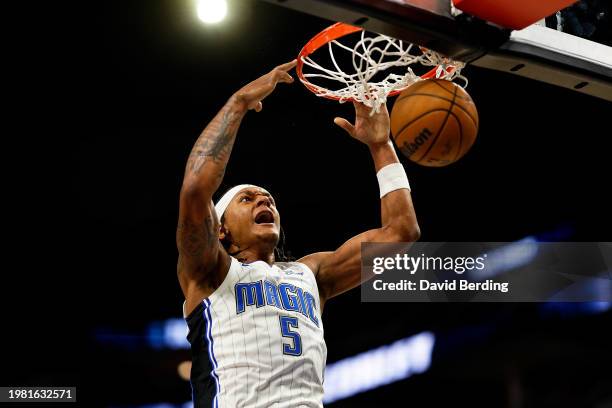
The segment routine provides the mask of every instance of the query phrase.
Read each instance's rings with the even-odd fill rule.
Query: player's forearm
[[[238,102],[235,97],[231,97],[225,105],[203,131],[192,148],[186,167],[183,183],[184,187],[201,190],[211,195],[215,192],[221,183],[235,140],[241,122],[247,110],[242,103]]]
[[[399,160],[392,143],[390,139],[387,143],[383,144],[372,145],[368,145],[371,154],[374,162],[375,167],[375,171],[377,172],[384,167],[390,164],[399,163]]]
[[[390,234],[396,236],[398,240],[405,241],[413,241],[419,239],[420,233],[409,189],[399,189],[388,193],[381,199],[381,218],[382,228]],[[384,167],[390,164],[400,163],[391,141],[386,144],[374,146],[369,146],[377,173]]]

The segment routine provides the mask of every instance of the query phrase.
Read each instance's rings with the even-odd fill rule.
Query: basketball
[[[417,82],[402,92],[395,102],[390,116],[391,124],[391,132],[398,148],[410,160],[423,166],[440,167],[454,163],[466,154],[473,144],[477,136],[479,119],[477,109],[470,95],[461,87],[450,81],[441,79],[430,79]]]

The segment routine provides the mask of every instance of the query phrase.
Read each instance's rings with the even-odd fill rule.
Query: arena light
[[[187,402],[177,404],[173,403],[164,402],[142,405],[122,405],[121,408],[194,408],[194,405],[192,401],[185,401]]]
[[[197,14],[200,20],[205,23],[210,24],[217,23],[221,21],[226,17],[227,13],[227,4],[226,0],[197,0]]]
[[[190,348],[190,345],[186,338],[188,333],[188,328],[184,319],[178,318],[174,318],[163,321],[157,321],[150,324],[149,327],[147,336],[150,347],[157,349],[167,348],[174,349],[186,349]]]
[[[186,381],[190,381],[190,376],[192,364],[192,361],[188,360],[180,363],[177,367],[177,373],[181,379],[182,379]]]
[[[324,395],[323,403],[329,403],[400,380],[405,379],[413,375],[425,372],[430,366],[435,337],[432,332],[425,332],[397,341],[389,345],[383,346],[327,365],[325,370]]]
[[[476,280],[484,280],[524,266],[530,263],[535,259],[539,252],[539,242],[558,241],[562,241],[573,235],[573,228],[567,225],[562,225],[558,229],[536,236],[529,236],[496,249],[487,253],[487,267],[482,270],[475,269],[469,272],[470,278]]]
[[[192,401],[188,401],[181,404],[162,402],[150,404],[142,405],[122,405],[121,408],[194,408],[194,405]]]
[[[553,317],[560,318],[574,318],[586,315],[593,315],[603,313],[612,310],[612,302],[605,301],[585,302],[566,302],[550,301],[539,306],[542,317],[547,318]]]
[[[487,252],[487,259],[486,268],[481,270],[475,269],[468,272],[471,279],[481,281],[497,276],[510,270],[516,269],[526,265],[533,261],[538,254],[539,250],[538,240],[534,237],[529,236],[522,239],[491,251]]]
[[[324,403],[330,403],[369,390],[422,373],[429,369],[435,340],[434,334],[430,332],[424,332],[363,353],[326,365],[324,388],[325,386]],[[177,349],[190,347],[185,338],[187,328],[183,319],[169,319],[162,322],[156,322],[151,325],[150,335],[155,333],[154,338],[149,339],[151,344],[158,348],[168,348]]]
[[[415,374],[423,373],[429,369],[436,336],[430,332],[423,332],[416,335],[399,340],[391,344],[379,347],[327,365],[325,370],[324,395],[323,402],[327,404],[345,398],[397,381],[408,378]],[[164,346],[174,348],[178,346],[187,347],[188,343],[184,340],[185,332],[185,322],[181,319],[170,319],[164,322],[158,322],[157,337]],[[193,407],[189,401],[181,405],[166,404],[162,407],[183,408]],[[181,368],[184,372],[190,362],[185,362]]]

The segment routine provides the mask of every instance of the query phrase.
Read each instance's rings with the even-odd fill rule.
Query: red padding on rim
[[[301,50],[298,55],[297,60],[296,73],[304,85],[315,94],[320,94],[323,92],[318,87],[310,83],[303,75],[303,58],[311,54],[318,49],[332,41],[347,35],[363,30],[362,28],[350,25],[342,22],[338,22],[328,27],[313,37]],[[424,79],[435,77],[437,67],[435,67],[420,77]],[[324,95],[325,99],[340,100],[340,98],[335,96]],[[404,89],[401,89],[390,92],[388,96],[393,96],[398,94]],[[353,98],[347,98],[347,100],[353,100]]]
[[[332,41],[347,35],[362,30],[361,28],[338,22],[328,27],[313,37],[301,50],[298,55],[297,60],[296,73],[306,87],[314,93],[319,95],[321,92],[319,88],[310,83],[304,76],[302,71],[303,67],[303,63],[302,59],[326,44]],[[326,98],[334,100],[339,100],[340,98],[332,96],[325,96]]]
[[[507,28],[517,30],[522,29],[576,2],[576,0],[453,0],[454,6],[462,11],[480,18]]]

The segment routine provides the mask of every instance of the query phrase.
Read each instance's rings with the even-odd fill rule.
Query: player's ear
[[[222,224],[219,231],[218,238],[223,247],[227,250],[231,247],[232,243],[231,234],[229,230]]]

